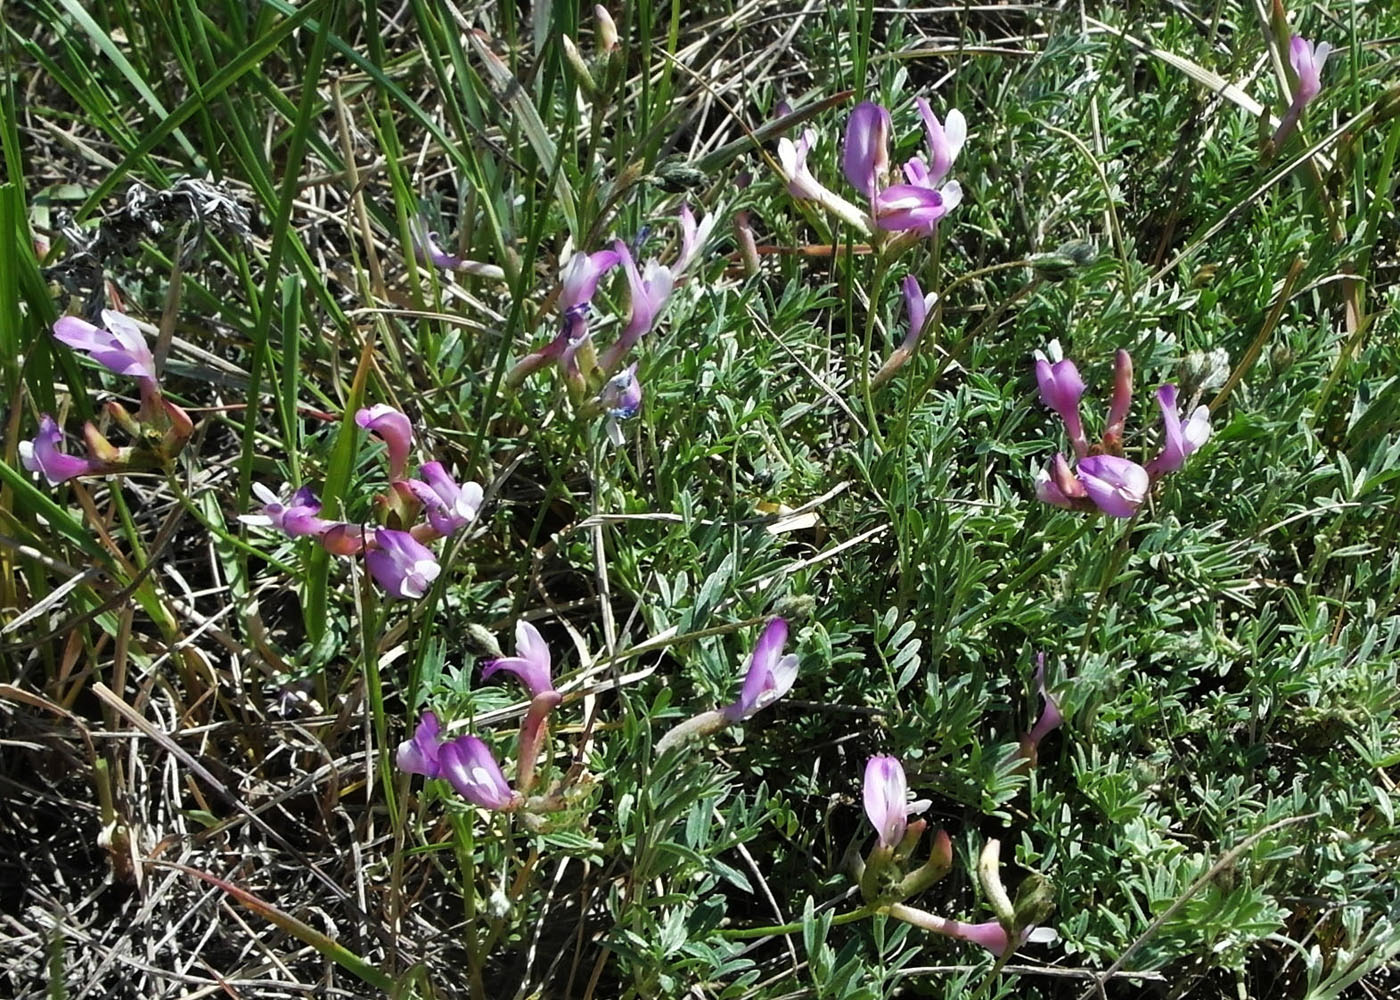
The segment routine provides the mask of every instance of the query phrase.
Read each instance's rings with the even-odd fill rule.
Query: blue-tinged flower
[[[421,599],[441,571],[441,567],[433,553],[407,532],[381,528],[374,532],[374,545],[365,552],[366,563],[373,578],[391,596],[407,599]]]
[[[532,698],[555,691],[551,678],[552,658],[547,644],[537,629],[527,621],[519,620],[516,626],[516,656],[496,658],[488,662],[483,669],[481,678],[486,679],[499,670],[503,670],[516,676],[526,687]]]
[[[19,442],[18,451],[21,462],[27,470],[41,474],[52,487],[69,479],[101,471],[101,465],[90,460],[61,452],[62,433],[53,417],[45,413],[40,419],[39,431],[33,440]]]
[[[721,710],[721,715],[730,723],[746,720],[758,711],[783,697],[793,686],[798,672],[799,660],[795,654],[781,655],[787,639],[788,627],[784,618],[774,618],[765,627],[755,646],[739,699]]]
[[[493,810],[502,810],[512,808],[519,804],[519,797],[512,791],[488,746],[476,736],[466,735],[441,746],[438,757],[440,776],[446,779],[458,793],[477,806]]]
[[[430,229],[428,224],[421,215],[414,215],[408,220],[414,256],[420,263],[428,264],[444,270],[457,270],[464,263],[462,259],[443,250],[438,244],[438,234]]]
[[[429,523],[438,535],[449,536],[475,520],[483,501],[483,488],[473,481],[459,485],[447,472],[440,462],[432,461],[420,466],[421,480],[407,480],[404,484],[424,506]]]
[[[131,376],[154,383],[156,376],[154,358],[138,325],[127,316],[114,310],[104,310],[101,315],[106,328],[96,326],[76,316],[63,316],[53,326],[53,336],[61,342],[75,349],[86,353],[100,364],[116,374]]]
[[[400,770],[409,774],[420,774],[430,778],[440,777],[440,753],[442,742],[440,725],[435,713],[424,712],[412,738],[401,743],[396,754],[396,763]]]

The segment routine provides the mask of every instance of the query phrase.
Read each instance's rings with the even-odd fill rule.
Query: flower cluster
[[[641,403],[641,389],[634,364],[617,375],[641,338],[655,327],[680,280],[699,257],[717,221],[713,213],[699,223],[687,205],[680,211],[681,247],[676,261],[667,266],[652,258],[639,266],[633,247],[618,239],[611,248],[589,253],[575,252],[561,272],[558,300],[560,328],[548,343],[522,358],[507,375],[507,385],[518,385],[530,374],[557,363],[576,402],[582,403],[590,392],[597,392],[586,408],[591,411],[607,410],[610,436],[616,443],[620,438],[617,422],[638,413]],[[624,270],[629,294],[628,313],[619,337],[599,355],[593,347],[590,320],[592,301],[605,274],[620,264]]]
[[[984,894],[998,919],[977,923],[949,920],[903,902],[941,880],[952,868],[952,848],[949,836],[940,829],[934,837],[927,861],[912,870],[908,863],[927,826],[924,820],[909,821],[908,816],[928,809],[929,800],[910,802],[907,779],[901,763],[894,757],[879,755],[869,758],[864,773],[862,796],[866,814],[878,837],[865,859],[855,858],[854,867],[863,898],[871,909],[939,934],[979,945],[1003,959],[1028,941],[1054,940],[1054,931],[1036,928],[1053,910],[1047,882],[1035,875],[1025,881],[1014,905],[1000,883],[998,859],[999,845],[995,840],[988,841],[977,870]]]
[[[244,523],[273,528],[290,537],[312,537],[330,553],[346,557],[362,555],[372,577],[389,596],[404,599],[421,599],[442,570],[428,542],[455,534],[475,521],[483,501],[483,488],[475,482],[458,483],[437,460],[421,464],[418,480],[405,478],[414,442],[413,426],[406,415],[383,403],[356,412],[354,422],[384,443],[389,475],[389,489],[378,499],[392,526],[372,526],[320,518],[321,502],[309,487],[297,488],[285,502],[261,483],[252,487],[263,506],[258,513],[240,516]]]
[[[401,771],[447,780],[458,793],[478,807],[499,811],[554,812],[566,807],[573,775],[554,781],[543,793],[532,796],[540,757],[548,742],[548,716],[564,700],[552,681],[552,657],[547,643],[534,626],[523,620],[516,624],[516,655],[495,657],[486,663],[481,673],[484,680],[501,671],[515,676],[531,697],[518,734],[515,788],[510,786],[489,747],[475,735],[446,740],[435,712],[424,712],[413,736],[399,746],[396,759]],[[701,735],[747,719],[788,692],[796,679],[798,660],[794,654],[782,655],[789,627],[782,618],[774,618],[766,626],[757,642],[739,698],[733,704],[685,721],[663,736],[656,746],[658,756]]]
[[[83,427],[87,458],[68,454],[62,450],[63,434],[57,422],[50,414],[41,414],[37,437],[18,445],[23,467],[44,477],[53,486],[75,477],[164,468],[182,451],[193,431],[192,420],[182,408],[165,398],[159,384],[154,357],[137,322],[115,310],[103,310],[101,328],[76,316],[63,316],[53,326],[53,337],[71,348],[88,354],[94,361],[115,374],[137,379],[141,403],[134,416],[114,400],[107,404],[108,415],[129,434],[135,444],[120,448],[113,446],[91,421]]]
[[[928,162],[916,155],[901,167],[902,183],[891,174],[889,148],[892,120],[888,109],[872,102],[863,102],[853,110],[848,121],[842,157],[843,171],[849,183],[869,201],[868,214],[823,185],[812,173],[806,162],[818,139],[816,131],[807,128],[795,142],[787,138],[779,139],[777,152],[781,172],[793,197],[814,202],[863,233],[907,231],[920,236],[933,236],[939,221],[963,200],[960,184],[946,179],[966,139],[967,127],[964,116],[954,108],[941,123],[926,100],[918,97],[915,104],[924,123],[929,151]]]
[[[1156,394],[1163,421],[1163,444],[1161,453],[1143,466],[1123,456],[1123,434],[1133,395],[1132,359],[1122,349],[1116,355],[1114,388],[1107,420],[1101,442],[1091,445],[1085,432],[1078,404],[1086,388],[1073,362],[1067,359],[1053,361],[1038,352],[1035,369],[1041,402],[1061,416],[1076,460],[1072,467],[1062,452],[1055,455],[1050,467],[1037,476],[1036,493],[1042,501],[1071,510],[1098,510],[1115,517],[1126,518],[1135,514],[1158,479],[1181,468],[1186,458],[1206,442],[1211,432],[1208,406],[1197,406],[1183,423],[1178,407],[1177,388],[1172,383],[1161,386]]]

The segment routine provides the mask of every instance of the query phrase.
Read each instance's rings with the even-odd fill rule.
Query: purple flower
[[[806,164],[807,157],[817,140],[817,133],[810,128],[805,129],[796,143],[785,137],[779,139],[777,149],[782,174],[787,183],[787,190],[794,198],[818,200],[822,198],[826,190],[811,173]]]
[[[421,599],[441,570],[434,553],[406,532],[381,528],[375,531],[375,547],[368,550],[365,557],[370,573],[379,585],[390,595],[398,598]]]
[[[673,276],[677,278],[689,269],[704,248],[718,220],[718,216],[713,212],[709,214],[698,224],[688,205],[682,205],[679,216],[682,238],[680,255],[671,269]]]
[[[1084,431],[1079,408],[1080,400],[1085,390],[1085,386],[1073,361],[1066,359],[1052,363],[1037,351],[1035,370],[1041,402],[1058,413],[1065,424],[1072,445],[1077,455],[1082,458],[1088,454],[1088,445]]]
[[[1150,484],[1150,478],[1146,469],[1130,460],[1110,454],[1085,457],[1079,461],[1076,469],[1078,478],[1088,496],[1099,509],[1111,516],[1125,518],[1133,516],[1146,497]]]
[[[430,778],[440,777],[440,752],[442,745],[439,722],[435,714],[429,711],[424,712],[412,738],[401,743],[396,753],[396,763],[400,770],[409,774],[420,774]]]
[[[1203,405],[1197,407],[1184,426],[1181,422],[1177,405],[1177,390],[1174,384],[1160,386],[1156,396],[1162,413],[1164,433],[1164,444],[1162,452],[1147,464],[1147,471],[1152,479],[1180,469],[1186,458],[1201,446],[1211,434],[1209,408]]]
[[[1044,677],[1045,672],[1044,653],[1038,655],[1038,663],[1035,679],[1038,692],[1044,703],[1043,711],[1032,728],[1026,735],[1023,741],[1023,747],[1027,742],[1032,751],[1051,732],[1062,724],[1063,716],[1056,701],[1046,688]]]
[[[445,778],[460,795],[479,807],[495,810],[506,809],[517,801],[492,753],[485,743],[475,736],[466,735],[441,746],[438,752],[439,776]]]
[[[643,399],[642,386],[635,374],[637,366],[635,362],[607,382],[599,396],[599,401],[604,408],[607,416],[606,429],[608,436],[614,447],[621,447],[625,441],[620,422],[633,417],[640,411]]]
[[[867,101],[855,106],[848,121],[843,154],[843,170],[850,184],[873,200],[879,185],[888,172],[889,166],[888,142],[892,126],[889,112],[880,105]]]
[[[588,306],[603,275],[621,260],[619,254],[611,250],[603,250],[591,254],[575,253],[571,256],[561,275],[561,288],[559,300],[560,312],[567,313]]]
[[[669,269],[653,260],[647,262],[644,271],[639,271],[631,252],[625,243],[620,240],[614,244],[625,271],[629,287],[629,317],[622,334],[602,355],[599,363],[604,371],[612,371],[618,367],[626,354],[646,332],[650,330],[668,301],[674,287],[674,276]]]
[[[1317,97],[1321,90],[1320,76],[1331,49],[1329,43],[1321,42],[1314,47],[1313,43],[1298,35],[1291,37],[1289,58],[1297,77],[1297,84],[1292,103],[1300,110]]]
[[[913,183],[892,185],[879,192],[875,199],[873,215],[876,227],[885,231],[915,230],[930,236],[939,222],[961,199],[961,188],[953,181],[942,191],[923,184]],[[919,172],[923,169],[921,161],[916,160],[906,165],[906,172],[915,163]],[[956,191],[956,198],[948,197]]]
[[[934,292],[924,295],[914,275],[907,275],[903,283],[903,293],[909,328],[903,343],[904,350],[912,352],[921,336],[929,313],[938,300],[938,294]]]
[[[303,487],[294,492],[285,503],[267,487],[259,483],[254,483],[251,490],[264,505],[260,514],[240,515],[240,520],[246,524],[273,527],[291,537],[320,536],[335,525],[335,523],[317,517],[322,505],[310,487]]]
[[[921,97],[916,99],[916,105],[924,122],[930,149],[931,161],[928,176],[929,183],[936,185],[948,174],[966,139],[967,127],[964,116],[956,109],[949,109],[945,123],[940,123],[927,101]]]
[[[33,441],[21,441],[17,447],[22,464],[28,471],[41,473],[51,486],[55,486],[69,479],[99,471],[99,465],[87,459],[69,455],[61,451],[62,433],[53,417],[45,413],[40,419],[39,431]]]
[[[439,535],[449,536],[474,521],[483,502],[483,489],[478,483],[470,482],[459,485],[445,470],[441,463],[433,461],[420,466],[421,480],[408,480],[404,483],[424,505],[430,525]]]
[[[53,335],[61,342],[77,350],[88,353],[94,360],[114,373],[154,381],[156,376],[154,358],[140,329],[134,321],[120,312],[105,309],[101,316],[108,329],[98,327],[76,316],[64,316],[54,324]]]
[[[413,429],[407,416],[385,404],[376,404],[371,407],[360,409],[354,417],[359,426],[376,435],[385,443],[389,461],[389,474],[391,482],[400,481],[404,476],[410,451],[413,443]]]
[[[431,230],[421,215],[415,215],[409,219],[410,234],[414,256],[420,263],[429,264],[444,270],[455,270],[463,264],[462,259],[441,249],[437,242],[438,234]]]
[[[787,639],[788,627],[784,619],[775,617],[765,627],[756,644],[739,699],[721,710],[721,714],[731,723],[742,721],[782,697],[791,689],[797,676],[799,661],[795,654],[781,655]]]
[[[493,659],[487,663],[482,672],[483,681],[499,670],[504,670],[515,675],[526,687],[532,698],[554,691],[551,676],[552,659],[549,648],[536,628],[527,621],[521,620],[516,624],[516,656]]]
[[[868,760],[864,775],[863,798],[865,812],[877,832],[880,846],[892,850],[900,844],[905,835],[908,814],[913,811],[908,799],[908,789],[905,773],[899,761],[892,756],[876,755]],[[927,808],[927,803],[923,803],[921,808]]]

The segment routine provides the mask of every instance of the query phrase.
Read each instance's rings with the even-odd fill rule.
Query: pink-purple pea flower
[[[383,403],[356,411],[355,418],[357,425],[380,438],[385,444],[389,462],[389,475],[391,483],[403,480],[414,437],[411,423],[405,414]]]
[[[1108,421],[1099,445],[1089,445],[1078,410],[1084,386],[1074,365],[1066,360],[1052,362],[1038,353],[1035,368],[1042,401],[1056,411],[1065,423],[1077,459],[1073,469],[1062,453],[1056,453],[1048,470],[1037,474],[1036,496],[1044,502],[1071,510],[1099,510],[1114,517],[1127,518],[1134,515],[1146,499],[1153,484],[1165,474],[1179,470],[1184,462],[1210,435],[1209,407],[1198,406],[1184,425],[1178,411],[1176,386],[1162,385],[1157,394],[1163,418],[1163,451],[1145,466],[1122,456],[1123,427],[1130,407],[1132,391],[1132,363],[1126,352],[1119,351],[1115,361],[1115,381]]]
[[[272,527],[291,537],[320,536],[335,524],[317,516],[323,505],[310,487],[303,486],[297,490],[284,502],[267,487],[259,483],[253,483],[251,489],[264,506],[259,514],[241,515],[239,519],[246,524]]]
[[[783,655],[782,651],[787,639],[788,627],[784,618],[774,618],[765,627],[755,646],[739,700],[719,711],[729,723],[741,722],[784,696],[794,684],[798,671],[799,660],[795,654]]]
[[[707,243],[718,220],[718,215],[712,211],[698,224],[688,205],[682,205],[679,215],[679,222],[681,229],[681,248],[679,257],[670,270],[674,278],[678,278],[685,273],[698,258]]]
[[[455,270],[463,264],[462,259],[443,250],[438,243],[438,234],[430,229],[425,219],[420,215],[415,215],[408,220],[414,256],[421,263],[428,264],[444,270]]]
[[[381,528],[374,531],[374,546],[366,550],[365,557],[369,571],[380,587],[393,597],[417,600],[423,597],[442,569],[435,555],[407,532]]]
[[[627,244],[620,240],[615,243],[617,254],[623,265],[629,288],[629,317],[619,338],[604,351],[599,360],[600,367],[606,372],[614,371],[642,336],[653,327],[672,294],[675,278],[670,269],[654,260],[649,260],[643,269],[639,269]]]
[[[1321,74],[1332,48],[1327,42],[1313,43],[1297,34],[1290,39],[1289,60],[1297,80],[1290,104],[1278,128],[1272,137],[1270,145],[1276,148],[1294,129],[1305,107],[1319,95],[1322,89]]]
[[[843,152],[843,170],[849,183],[873,202],[889,171],[888,145],[892,127],[890,113],[883,107],[868,100],[859,104],[853,110],[848,121]]]
[[[437,778],[440,774],[440,752],[442,744],[440,724],[435,714],[429,711],[424,712],[412,738],[401,743],[396,754],[396,762],[399,769],[407,774],[419,774],[429,778]]]
[[[503,810],[517,805],[519,800],[516,794],[512,791],[490,749],[481,739],[469,734],[442,745],[438,752],[439,776],[447,780],[460,795],[479,807],[494,810]]]
[[[907,780],[901,763],[893,756],[877,755],[868,759],[863,782],[863,802],[866,815],[876,830],[880,846],[893,851],[904,838],[907,827],[907,817],[929,807],[929,800],[909,802]]]
[[[602,276],[622,259],[618,252],[611,250],[603,250],[592,253],[574,253],[570,258],[561,275],[561,287],[559,301],[560,312],[566,314],[572,311],[587,308],[590,304]]]
[[[106,328],[96,326],[76,316],[63,316],[53,326],[53,336],[61,342],[75,349],[89,354],[94,360],[116,374],[130,376],[149,382],[153,387],[156,376],[154,358],[138,325],[123,313],[105,309],[101,315]]]
[[[497,658],[488,662],[483,669],[481,678],[486,679],[498,671],[503,670],[516,676],[528,690],[532,698],[555,691],[551,676],[552,661],[551,654],[547,644],[537,629],[527,621],[521,620],[516,625],[516,652],[514,656]]]
[[[438,536],[449,536],[475,520],[483,501],[483,488],[475,482],[458,484],[438,461],[430,461],[420,467],[421,480],[407,480],[404,484],[424,506],[429,523]]]
[[[1175,385],[1167,384],[1159,388],[1157,397],[1163,420],[1164,440],[1162,452],[1147,465],[1147,471],[1154,478],[1180,469],[1186,458],[1200,447],[1210,436],[1209,408],[1202,405],[1195,409],[1185,424],[1181,421],[1177,403],[1177,390]]]
[[[1120,456],[1098,455],[1085,457],[1077,463],[1076,473],[1089,498],[1101,511],[1114,517],[1125,518],[1132,517],[1146,498],[1151,482],[1148,472],[1140,465]]]
[[[1040,352],[1036,352],[1035,371],[1041,402],[1056,412],[1064,422],[1072,445],[1077,456],[1082,458],[1088,454],[1088,444],[1084,432],[1079,406],[1085,387],[1073,361],[1065,359],[1052,363]]]
[[[41,474],[52,487],[70,479],[100,471],[100,465],[88,459],[66,454],[60,448],[63,438],[62,433],[56,422],[50,415],[44,414],[41,418],[38,432],[34,440],[20,442],[18,446],[19,456],[23,465],[27,470]]]

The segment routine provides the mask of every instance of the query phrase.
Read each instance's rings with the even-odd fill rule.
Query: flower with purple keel
[[[458,485],[440,463],[433,460],[420,466],[421,480],[407,480],[404,484],[425,507],[429,524],[438,535],[449,536],[475,520],[483,501],[483,488],[473,481]]]
[[[267,487],[259,483],[253,483],[251,489],[264,506],[259,514],[239,515],[239,520],[248,525],[273,527],[291,537],[314,536],[322,535],[336,524],[317,517],[322,505],[312,489],[304,486],[294,492],[285,503]]]
[[[575,253],[571,256],[561,275],[559,306],[561,314],[589,306],[602,276],[622,259],[618,252],[611,250],[602,250],[591,254]]]
[[[555,691],[551,678],[552,658],[547,644],[536,628],[527,621],[521,620],[516,624],[516,656],[493,659],[486,664],[482,672],[483,680],[500,670],[513,674],[523,683],[533,698]]]
[[[613,447],[621,447],[625,440],[620,423],[635,416],[641,409],[643,399],[642,386],[635,374],[638,364],[634,363],[607,381],[597,401],[604,407],[606,418],[606,431]]]
[[[1184,426],[1181,421],[1177,403],[1177,387],[1171,383],[1160,387],[1157,396],[1163,419],[1164,443],[1162,452],[1147,464],[1147,472],[1154,480],[1165,474],[1179,470],[1187,457],[1208,440],[1211,432],[1209,407],[1202,405],[1197,407]]]
[[[386,404],[376,404],[370,407],[360,409],[355,416],[355,423],[380,438],[385,443],[389,462],[389,475],[391,483],[403,479],[413,442],[413,429],[407,416]]]
[[[441,249],[437,242],[438,234],[430,229],[428,223],[421,215],[413,215],[409,221],[410,236],[415,259],[424,264],[428,264],[444,270],[455,270],[463,264],[462,259]]]
[[[756,644],[739,699],[721,710],[721,714],[731,723],[742,721],[784,696],[793,686],[798,672],[799,660],[795,654],[781,655],[787,639],[788,627],[784,618],[774,618],[765,627]]]
[[[432,779],[440,776],[440,752],[442,745],[440,725],[435,714],[429,711],[424,712],[412,738],[401,743],[396,754],[396,762],[399,769],[408,774],[420,774]]]
[[[519,805],[520,799],[511,789],[488,746],[480,738],[467,735],[442,745],[438,752],[439,776],[446,779],[459,794],[479,807],[492,810],[506,810]]]
[[[949,110],[946,123],[940,123],[926,100],[920,98],[916,101],[927,132],[930,154],[930,166],[917,156],[903,166],[906,183],[893,185],[878,193],[872,202],[876,227],[888,231],[909,230],[931,236],[936,230],[938,221],[962,201],[962,189],[956,181],[944,182],[966,139],[966,121],[957,109]]]
[[[869,759],[864,773],[863,790],[863,804],[867,816],[877,832],[880,847],[890,850],[896,849],[904,839],[910,814],[921,812],[931,804],[929,800],[909,801],[907,781],[902,765],[895,757],[877,754]]]
[[[604,351],[599,360],[600,367],[606,372],[614,371],[639,339],[652,328],[668,301],[674,288],[674,277],[671,270],[654,260],[647,261],[644,270],[639,270],[631,251],[623,241],[619,240],[614,244],[625,271],[629,287],[629,317],[620,338]]]
[[[374,546],[366,552],[365,557],[370,573],[378,584],[393,597],[418,600],[423,597],[442,569],[434,554],[406,532],[380,528],[374,532]]]
[[[69,479],[100,471],[101,465],[87,459],[66,454],[60,450],[63,434],[52,416],[45,414],[40,417],[39,431],[33,441],[21,441],[17,447],[22,464],[27,470],[41,474],[52,487]]]
[[[1128,459],[1110,455],[1097,455],[1084,458],[1077,465],[1077,476],[1089,498],[1101,511],[1114,517],[1127,518],[1133,516],[1146,498],[1151,482],[1147,469]]]
[[[843,154],[843,170],[849,182],[873,201],[889,170],[888,142],[892,127],[890,115],[885,108],[867,100],[859,104],[852,112],[848,121]]]
[[[124,314],[111,310],[104,310],[101,317],[107,328],[98,327],[76,316],[63,316],[53,326],[53,336],[61,342],[77,350],[87,353],[96,361],[116,374],[130,376],[149,382],[153,389],[156,376],[154,358],[138,325]]]

